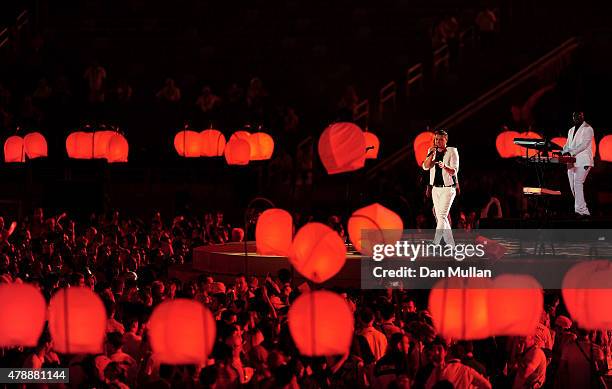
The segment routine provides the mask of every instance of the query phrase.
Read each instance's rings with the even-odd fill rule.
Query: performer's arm
[[[580,144],[573,148],[570,148],[566,151],[568,152],[573,156],[575,156],[589,147],[591,147],[592,141],[594,137],[594,133],[592,127],[585,127],[584,130],[584,135],[583,137],[584,139]]]
[[[435,149],[436,148],[432,147],[428,149],[428,153],[426,158],[423,162],[421,167],[425,170],[427,170],[431,169],[434,165],[435,151]]]

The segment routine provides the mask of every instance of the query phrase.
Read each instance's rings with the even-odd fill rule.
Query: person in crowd
[[[164,86],[157,92],[156,97],[161,101],[168,103],[178,103],[181,99],[181,93],[180,89],[176,85],[175,80],[171,78],[167,78],[165,81]]]

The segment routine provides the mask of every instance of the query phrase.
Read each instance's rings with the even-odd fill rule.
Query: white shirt
[[[594,136],[594,130],[588,123],[583,122],[576,132],[575,130],[575,126],[569,130],[566,144],[563,148],[562,153],[569,152],[572,156],[576,157],[576,161],[574,165],[577,167],[594,166],[594,161],[593,157],[592,144]]]
[[[455,169],[455,176],[456,178],[459,168],[459,157],[457,149],[454,147],[447,147],[446,152],[444,155],[443,160],[445,166]],[[453,181],[453,177],[444,169],[442,169],[442,175],[445,186],[449,186],[457,183]],[[430,180],[429,184],[432,185],[434,184],[435,176],[435,163],[431,168],[427,168],[423,161],[422,168],[430,171]]]
[[[447,362],[443,368],[437,367],[433,370],[425,385],[425,388],[430,389],[439,381],[446,380],[453,384],[453,388],[460,388],[471,389],[475,388],[482,389],[491,389],[492,387],[490,383],[487,379],[472,368],[461,363],[459,360],[455,359]]]

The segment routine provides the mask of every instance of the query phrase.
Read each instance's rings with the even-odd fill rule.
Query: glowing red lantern
[[[92,159],[94,154],[94,150],[93,133],[77,131],[70,134],[69,135],[66,140],[66,147],[67,153],[70,158],[81,159]]]
[[[4,148],[4,158],[5,162],[9,163],[16,162],[25,162],[25,147],[23,138],[19,136],[11,136],[5,141]]]
[[[189,130],[182,130],[175,135],[174,142],[175,149],[180,156],[185,157],[191,158],[200,157],[201,151],[201,145],[200,134],[197,132]]]
[[[250,160],[250,146],[248,141],[239,138],[230,139],[225,148],[224,154],[226,160],[229,165],[247,165]]]
[[[201,364],[205,362],[213,347],[216,335],[216,323],[212,314],[207,308],[198,301],[183,299],[175,299],[166,301],[157,306],[151,316],[148,325],[151,345],[157,359],[160,363],[173,364]]]
[[[250,160],[266,160],[270,159],[273,153],[274,147],[274,142],[273,138],[269,135],[262,132],[258,132],[251,135],[248,140],[250,147]]]
[[[28,158],[33,159],[41,157],[48,157],[48,148],[47,143],[45,138],[42,134],[37,132],[33,132],[25,135],[24,140],[24,145],[26,154]]]
[[[426,158],[428,149],[433,146],[434,138],[434,133],[429,131],[420,133],[414,140],[413,145],[416,162],[420,166]]]
[[[293,339],[301,354],[307,356],[321,356],[344,355],[350,350],[354,328],[354,318],[348,303],[340,296],[330,291],[314,291],[302,295],[295,300],[288,311],[288,326]]]
[[[251,138],[251,134],[250,132],[241,130],[242,131],[237,131],[232,134],[228,142],[231,142],[232,140],[239,139],[247,141],[249,141],[250,136]]]
[[[561,147],[564,147],[567,141],[567,138],[565,137],[556,137],[551,139],[551,142],[556,144],[557,145]]]
[[[106,315],[105,308],[101,300],[91,289],[83,287],[70,287],[58,291],[52,298],[49,305],[49,329],[54,342],[54,349],[59,352],[71,354],[82,353],[102,353],[106,323]]]
[[[292,217],[290,213],[282,209],[273,208],[265,211],[259,216],[256,226],[256,245],[258,254],[263,255],[270,255],[289,256],[292,241],[293,231],[293,224]]]
[[[565,275],[562,286],[562,293],[564,301],[568,311],[574,320],[576,320],[582,328],[595,330],[598,329],[605,330],[612,329],[612,262],[604,260],[598,260],[579,263],[572,267]]]
[[[604,161],[612,162],[612,135],[606,135],[600,140],[599,147],[600,158],[603,162]]]
[[[44,327],[46,319],[46,302],[42,294],[35,286],[28,284],[0,284],[0,305],[2,312],[0,316],[0,347],[24,346],[29,347],[35,347]]]
[[[128,141],[122,134],[118,133],[114,133],[112,137],[108,140],[108,146],[106,154],[106,158],[109,163],[124,162],[128,162],[129,146]]]
[[[515,131],[503,131],[497,136],[496,141],[496,147],[497,151],[501,158],[512,158],[521,156],[521,149],[518,145],[514,144],[514,138],[520,138],[521,134]]]
[[[540,320],[543,307],[543,294],[541,286],[533,277],[525,275],[502,275],[493,279],[493,287],[489,290],[488,301],[488,309],[489,323],[491,335],[502,336],[522,336],[533,335]]]
[[[98,131],[93,133],[94,151],[94,158],[106,158],[107,156],[108,145],[110,140],[116,133],[113,131],[103,130],[105,131]]]
[[[376,159],[378,156],[380,142],[377,136],[370,132],[365,132],[364,134],[366,146],[366,159]]]
[[[226,140],[224,136],[220,131],[213,129],[207,129],[200,133],[201,142],[201,146],[200,155],[204,157],[217,157],[223,155],[226,144]]]
[[[430,292],[429,301],[429,309],[435,326],[438,332],[445,337],[464,340],[488,338],[491,334],[489,323],[488,302],[488,290],[491,285],[491,281],[482,279],[470,279],[452,278],[438,281]]]
[[[363,131],[356,125],[348,122],[342,122],[331,125],[324,130],[319,140],[318,147],[319,156],[328,174],[334,174],[353,171],[361,168],[365,165],[366,151],[366,144]]]
[[[346,260],[346,248],[343,241],[337,233],[329,227],[320,223],[308,223],[299,230],[296,235],[292,244],[290,255],[290,261],[297,271],[309,280],[319,283],[324,282],[332,277],[341,270]]]
[[[365,255],[372,255],[372,247],[376,244],[394,244],[402,238],[403,223],[400,217],[392,211],[377,203],[375,203],[358,210],[353,213],[348,222],[348,231],[349,237],[355,249]]]

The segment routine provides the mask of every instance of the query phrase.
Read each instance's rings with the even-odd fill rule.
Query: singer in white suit
[[[453,201],[456,195],[457,179],[457,175],[459,168],[459,155],[457,149],[453,147],[447,147],[448,135],[446,131],[437,129],[434,133],[434,145],[428,151],[427,157],[422,164],[422,169],[430,171],[430,176],[429,183],[432,187],[432,198],[434,206],[434,210],[437,222],[434,244],[439,244],[442,238],[444,238],[445,244],[454,246],[454,239],[448,217]]]
[[[584,193],[584,183],[594,163],[592,148],[592,143],[594,136],[594,130],[589,124],[584,121],[584,112],[573,112],[573,118],[574,126],[569,130],[567,141],[562,151],[562,155],[569,155],[576,158],[575,164],[568,164],[568,177],[571,190],[575,200],[575,213],[580,217],[591,216],[585,200]]]

